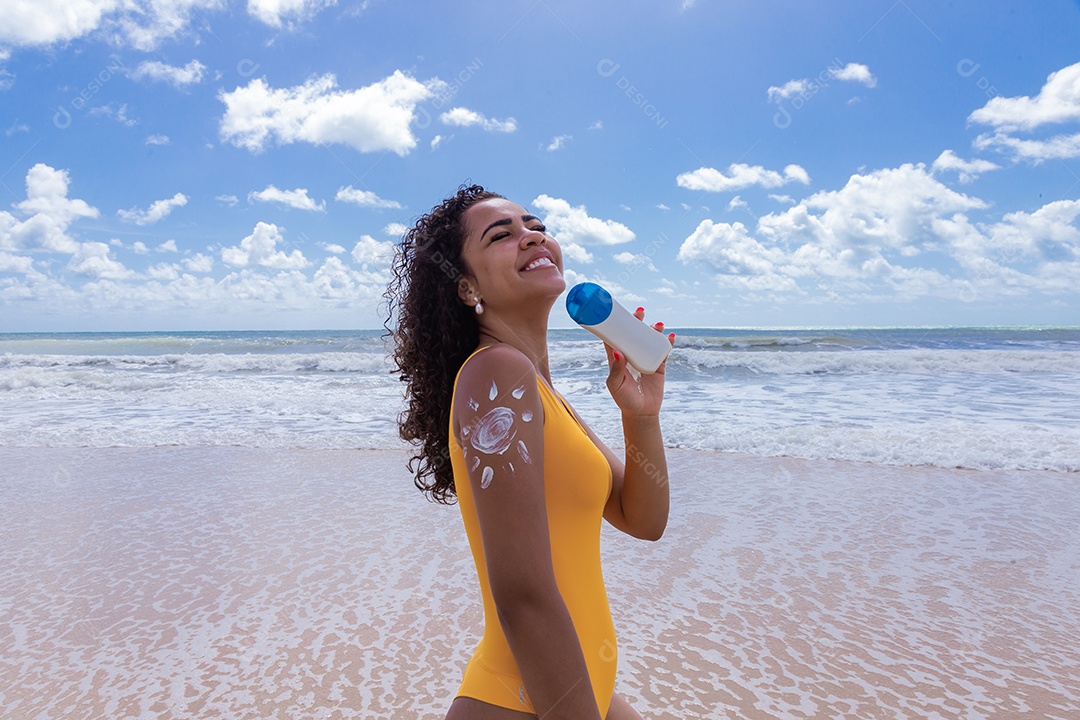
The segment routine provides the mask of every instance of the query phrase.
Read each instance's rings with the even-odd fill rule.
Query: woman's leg
[[[536,720],[536,715],[503,708],[467,697],[458,697],[453,702],[444,720]]]
[[[458,697],[453,702],[444,720],[518,720],[535,719],[535,715],[507,709],[465,697]],[[606,720],[644,720],[619,694],[615,693],[612,698]]]
[[[612,698],[606,720],[644,720],[619,694],[615,693]]]

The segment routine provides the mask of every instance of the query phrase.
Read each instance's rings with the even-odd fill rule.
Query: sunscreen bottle
[[[613,299],[609,292],[595,283],[584,282],[576,285],[569,291],[566,301],[567,311],[574,321],[626,356],[632,374],[636,378],[639,373],[654,373],[670,352],[671,344],[666,336],[636,318]]]

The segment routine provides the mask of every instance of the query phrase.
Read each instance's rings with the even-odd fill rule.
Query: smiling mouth
[[[540,257],[531,262],[522,269],[523,273],[545,267],[557,267],[551,259],[546,257]]]

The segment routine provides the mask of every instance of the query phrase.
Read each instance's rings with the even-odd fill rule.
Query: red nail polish
[[[636,311],[637,312],[644,312],[644,308],[639,306]]]
[[[621,360],[621,355],[618,351],[614,351],[613,353],[613,357],[616,362],[622,361]]]

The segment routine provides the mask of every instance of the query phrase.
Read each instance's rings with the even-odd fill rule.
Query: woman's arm
[[[576,631],[557,586],[552,565],[543,476],[544,451],[543,436],[544,415],[533,364],[518,351],[506,346],[493,346],[465,366],[459,380],[454,412],[460,423],[454,430],[464,451],[480,527],[489,583],[500,621],[537,716],[552,720],[558,718],[599,720],[599,713]]]
[[[636,537],[654,541],[661,538],[666,528],[669,512],[669,494],[666,456],[658,416],[629,416],[623,415],[625,454],[623,478],[617,491],[613,482],[612,494],[605,509],[605,518],[614,526]]]
[[[617,356],[609,346],[605,345],[609,363],[608,388],[621,411],[625,446],[625,462],[617,457],[583,421],[581,423],[592,440],[607,458],[612,470],[612,489],[603,517],[616,528],[640,539],[659,540],[666,528],[669,511],[669,494],[666,456],[659,420],[659,412],[663,397],[666,361],[652,374],[642,375],[637,382],[629,373],[625,356]],[[644,313],[640,308],[633,314],[641,320]],[[655,323],[654,329],[663,332],[663,323]],[[668,337],[674,345],[674,334]]]
[[[665,451],[658,421],[623,417],[624,440],[626,444],[625,462],[614,453],[574,411],[587,434],[606,457],[612,470],[612,488],[603,516],[614,528],[638,538],[655,541],[662,537],[667,521],[669,509],[668,477]]]

